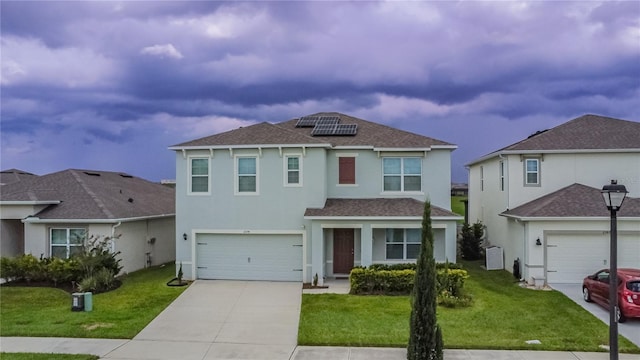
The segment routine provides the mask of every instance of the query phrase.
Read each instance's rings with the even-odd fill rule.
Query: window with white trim
[[[284,157],[285,165],[285,185],[290,186],[302,186],[302,159],[300,155],[287,155]]]
[[[414,260],[418,258],[421,244],[421,229],[386,229],[386,260]]]
[[[86,230],[82,228],[50,228],[50,257],[55,257],[63,259],[66,259],[74,255],[81,253],[86,237]]]
[[[237,193],[249,194],[253,194],[257,193],[258,178],[257,157],[253,156],[240,156],[236,158],[237,164],[236,170],[237,174],[237,188],[236,186]]]
[[[525,185],[540,185],[540,159],[536,158],[527,158],[524,162],[525,166],[524,170],[525,174]]]
[[[209,167],[209,157],[191,157],[189,161],[189,193],[194,194],[209,194]]]
[[[480,166],[480,190],[483,191],[484,191],[484,167],[482,166]]]
[[[417,157],[409,157],[403,158],[399,157],[395,158],[383,158],[383,191],[412,192],[417,192],[421,191],[422,173],[422,159]]]

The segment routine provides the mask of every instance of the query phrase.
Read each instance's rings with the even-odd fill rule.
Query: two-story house
[[[640,123],[593,115],[585,115],[548,130],[539,132],[523,140],[482,157],[468,164],[469,174],[469,222],[482,221],[486,226],[486,239],[490,244],[503,247],[505,267],[511,271],[514,260],[520,259],[522,277],[529,282],[539,279],[551,283],[580,283],[585,276],[609,265],[610,216],[600,192],[603,186],[615,180],[626,187],[629,193],[618,215],[618,267],[637,267],[640,262],[640,164]]]
[[[337,113],[320,113],[274,124],[265,122],[202,138],[170,147],[176,154],[176,196],[177,266],[182,265],[185,278],[301,281],[310,282],[317,274],[320,285],[325,277],[347,275],[353,266],[415,261],[420,247],[422,214],[425,200],[431,200],[435,245],[434,253],[437,261],[456,260],[456,221],[462,218],[450,211],[451,153],[457,146],[442,141]]]

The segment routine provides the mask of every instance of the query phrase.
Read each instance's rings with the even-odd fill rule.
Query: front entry
[[[354,265],[354,229],[333,229],[333,274],[349,274]]]

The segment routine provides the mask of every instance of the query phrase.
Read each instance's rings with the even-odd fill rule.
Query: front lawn
[[[464,263],[470,275],[465,286],[475,299],[474,305],[468,308],[451,309],[438,307],[438,321],[442,327],[445,347],[471,349],[518,349],[572,351],[603,351],[599,345],[608,343],[608,326],[557,291],[539,291],[520,288],[514,281],[512,275],[505,271],[487,271],[480,268],[478,263]],[[406,347],[409,334],[410,299],[406,296],[363,296],[328,294],[317,295],[303,294],[298,341],[299,345],[378,346]],[[638,353],[640,349],[624,338],[620,338],[619,351]],[[527,345],[526,340],[540,340],[542,345]]]
[[[71,295],[63,290],[52,288],[22,287],[3,286],[0,292],[0,335],[5,336],[96,338],[132,338],[187,288],[185,287],[169,287],[165,283],[174,277],[175,269],[172,264],[138,271],[127,275],[118,289],[93,296],[93,312],[71,312]]]

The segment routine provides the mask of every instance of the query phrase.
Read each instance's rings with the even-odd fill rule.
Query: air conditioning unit
[[[486,257],[486,270],[500,270],[504,269],[504,265],[503,250],[501,247],[496,246],[492,246],[485,249]]]

